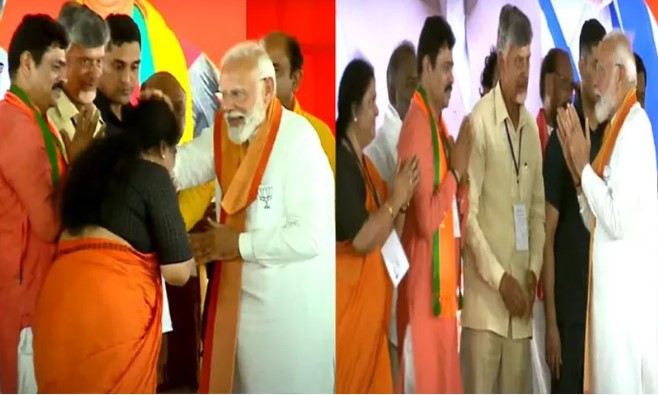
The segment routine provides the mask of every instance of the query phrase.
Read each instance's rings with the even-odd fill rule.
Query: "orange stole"
[[[605,129],[601,148],[592,165],[593,170],[599,177],[603,178],[604,168],[609,163],[618,135],[623,124],[632,107],[637,101],[636,90],[632,89],[626,96],[620,108],[614,116],[612,120]],[[590,242],[588,296],[587,303],[585,345],[584,370],[584,393],[590,394],[592,390],[591,364],[590,355],[592,353],[590,339],[591,299],[593,275],[593,251],[596,223],[596,217],[592,219]]]
[[[58,255],[45,281],[38,301],[33,324],[34,338],[34,366],[40,393],[155,393],[157,380],[156,369],[160,350],[162,331],[161,321],[163,302],[161,277],[158,263],[152,254],[142,254],[121,243],[105,239],[91,238],[60,242]]]
[[[283,109],[278,99],[274,98],[268,109],[266,120],[248,146],[235,144],[229,138],[223,113],[218,113],[215,118],[214,141],[214,152],[216,175],[224,194],[221,205],[220,222],[225,225],[239,232],[244,232],[246,224],[246,209],[256,198],[280,125]],[[208,291],[209,297],[207,324],[204,341],[200,386],[199,393],[232,393],[237,342],[237,325],[239,313],[241,286],[242,260],[238,258],[230,261],[215,263],[218,267],[213,274]]]
[[[393,387],[391,367],[388,346],[388,325],[390,320],[392,297],[392,284],[386,270],[380,246],[366,256],[360,255],[355,252],[350,242],[343,242],[336,245],[336,393],[342,394],[393,393]],[[386,186],[369,159],[365,158],[367,171],[382,202],[387,198]],[[370,214],[377,209],[375,199],[369,187],[366,187],[366,208]]]
[[[444,219],[439,228],[439,253],[440,293],[439,300],[441,308],[440,318],[455,318],[458,310],[457,293],[458,278],[457,274],[458,244],[454,234],[454,222],[452,205],[446,211]],[[436,132],[444,136],[438,136],[440,168],[439,180],[442,184],[449,175],[449,165],[446,153],[448,152],[444,144],[444,139],[449,140],[446,124],[441,117],[439,127]],[[419,93],[415,92],[413,100],[421,109],[427,118],[429,123],[430,112]]]

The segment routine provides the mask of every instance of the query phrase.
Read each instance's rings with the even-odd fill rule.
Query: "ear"
[[[274,79],[272,78],[266,78],[264,82],[264,87],[265,89],[264,94],[265,98],[270,99],[276,94],[274,86]]]
[[[292,92],[295,93],[298,91],[300,84],[301,86],[301,82],[303,75],[303,73],[301,69],[296,71],[291,74],[292,86]]]
[[[579,60],[578,65],[578,70],[581,77],[581,79],[586,66],[584,58],[581,57]]]
[[[431,69],[431,62],[428,54],[423,57],[422,64],[423,73],[428,73]]]
[[[20,59],[20,65],[25,68],[26,71],[31,71],[33,67],[37,66],[36,65],[33,57],[29,51],[25,51],[21,54]]]
[[[351,119],[353,122],[354,118],[357,118],[359,107],[359,105],[353,103],[351,111],[352,119]]]
[[[164,159],[165,155],[167,151],[167,145],[163,142],[160,143],[160,144],[158,153],[160,157]]]

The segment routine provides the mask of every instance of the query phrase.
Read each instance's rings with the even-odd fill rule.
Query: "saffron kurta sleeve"
[[[470,250],[475,256],[474,260],[477,270],[484,280],[495,290],[499,289],[501,279],[505,273],[505,270],[498,260],[484,234],[478,221],[479,202],[483,187],[485,171],[485,138],[484,134],[486,130],[482,124],[482,119],[474,116],[473,121],[475,128],[475,136],[472,153],[469,164],[470,187],[469,192],[469,205],[468,220],[466,225],[468,242],[471,246]]]
[[[184,190],[196,187],[207,183],[215,179],[214,156],[213,147],[214,131],[212,127],[203,130],[199,136],[190,142],[179,146],[174,171],[176,182],[179,190]]]
[[[284,187],[277,199],[285,199],[286,221],[278,226],[250,230],[241,234],[239,238],[239,250],[243,260],[260,263],[264,266],[293,263],[297,261],[310,259],[319,254],[325,247],[326,242],[321,237],[329,216],[335,224],[334,207],[327,207],[325,196],[335,196],[333,177],[327,178],[324,174],[331,174],[331,170],[319,143],[317,135],[313,133],[299,133],[299,137],[289,149],[290,160],[287,166],[288,170]],[[304,124],[296,123],[300,127],[312,127],[305,121]]]
[[[3,139],[2,146],[8,149],[0,149],[0,166],[9,185],[13,188],[28,214],[31,229],[38,237],[47,242],[54,242],[59,235],[60,227],[57,213],[54,205],[51,167],[48,161],[44,159],[47,155],[41,132],[34,120],[24,114],[18,114],[11,121],[14,125],[3,125]],[[13,149],[21,146],[20,150]]]
[[[589,164],[585,167],[581,176],[582,189],[592,213],[610,236],[616,239],[621,239],[634,224],[641,219],[643,212],[636,207],[642,207],[641,200],[647,187],[656,187],[644,185],[642,181],[651,177],[646,174],[653,166],[650,161],[654,157],[653,148],[645,143],[646,139],[642,134],[651,131],[651,126],[647,117],[636,116],[632,111],[624,122],[612,156],[618,157],[614,172],[609,171],[609,178],[604,180],[597,176]]]
[[[531,204],[529,210],[529,227],[530,237],[529,241],[530,263],[530,269],[534,274],[536,279],[539,280],[543,263],[543,254],[545,239],[545,198],[544,191],[543,170],[541,166],[534,166],[534,174],[531,175],[533,180]],[[540,150],[531,154],[540,156],[543,154]]]
[[[456,181],[451,174],[440,184],[438,190],[434,191],[434,173],[431,128],[428,120],[417,106],[411,106],[407,118],[402,127],[398,144],[398,154],[401,161],[407,160],[414,155],[418,155],[420,178],[412,202],[418,212],[423,212],[417,218],[418,233],[429,239],[433,233],[439,228],[445,217],[448,210],[452,210],[452,201],[457,189]]]

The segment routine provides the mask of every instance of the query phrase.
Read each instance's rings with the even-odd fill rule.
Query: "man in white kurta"
[[[658,387],[658,251],[658,201],[656,159],[652,130],[647,114],[636,100],[635,89],[637,79],[633,55],[628,39],[619,31],[606,35],[595,54],[598,58],[595,86],[597,96],[596,117],[600,123],[610,118],[610,126],[606,129],[602,148],[593,164],[589,164],[589,141],[577,121],[573,107],[559,112],[560,134],[569,168],[582,185],[578,190],[578,198],[584,223],[593,234],[588,320],[589,351],[585,356],[585,392],[598,393],[658,393]],[[607,157],[606,147],[612,149]]]
[[[335,326],[335,253],[334,178],[316,132],[305,118],[283,108],[279,128],[258,189],[258,197],[247,207],[245,231],[237,236],[239,253],[243,261],[233,384],[231,390],[235,393],[331,393],[334,387]],[[266,115],[265,110],[275,98],[275,70],[264,49],[256,43],[242,43],[226,53],[221,68],[220,96],[224,102],[224,119],[217,118],[216,122],[227,122],[229,139],[237,144],[250,143]],[[216,178],[213,140],[220,137],[208,129],[192,142],[179,148],[177,162],[174,171],[179,188],[186,189],[203,184]],[[246,65],[237,85],[229,77],[229,67],[235,68],[236,63]],[[222,193],[218,185],[217,192],[218,212],[221,212]],[[231,239],[228,232],[223,238]]]

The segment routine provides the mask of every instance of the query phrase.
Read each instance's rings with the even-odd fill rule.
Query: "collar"
[[[501,87],[499,82],[498,82],[492,93],[494,97],[495,122],[498,126],[503,123],[507,120],[511,120],[504,101]],[[521,104],[519,114],[519,129],[525,126],[528,121],[524,105]]]
[[[71,100],[66,92],[62,92],[62,93],[56,101],[55,108],[61,118],[65,120],[72,119],[79,114],[79,110]]]
[[[293,97],[292,109],[294,113],[300,114],[302,113],[302,109],[300,105],[298,100],[294,94]]]
[[[107,96],[102,93],[99,88],[97,92],[94,102],[95,105],[101,113],[101,115],[105,123],[110,123],[118,125],[122,123],[122,122],[114,113],[111,108],[111,102]],[[121,109],[122,115],[122,119],[125,115],[126,111],[126,106],[122,106]]]
[[[403,121],[402,120],[399,114],[394,106],[389,102],[387,106],[387,109],[385,114],[385,118],[391,118],[399,121]]]

